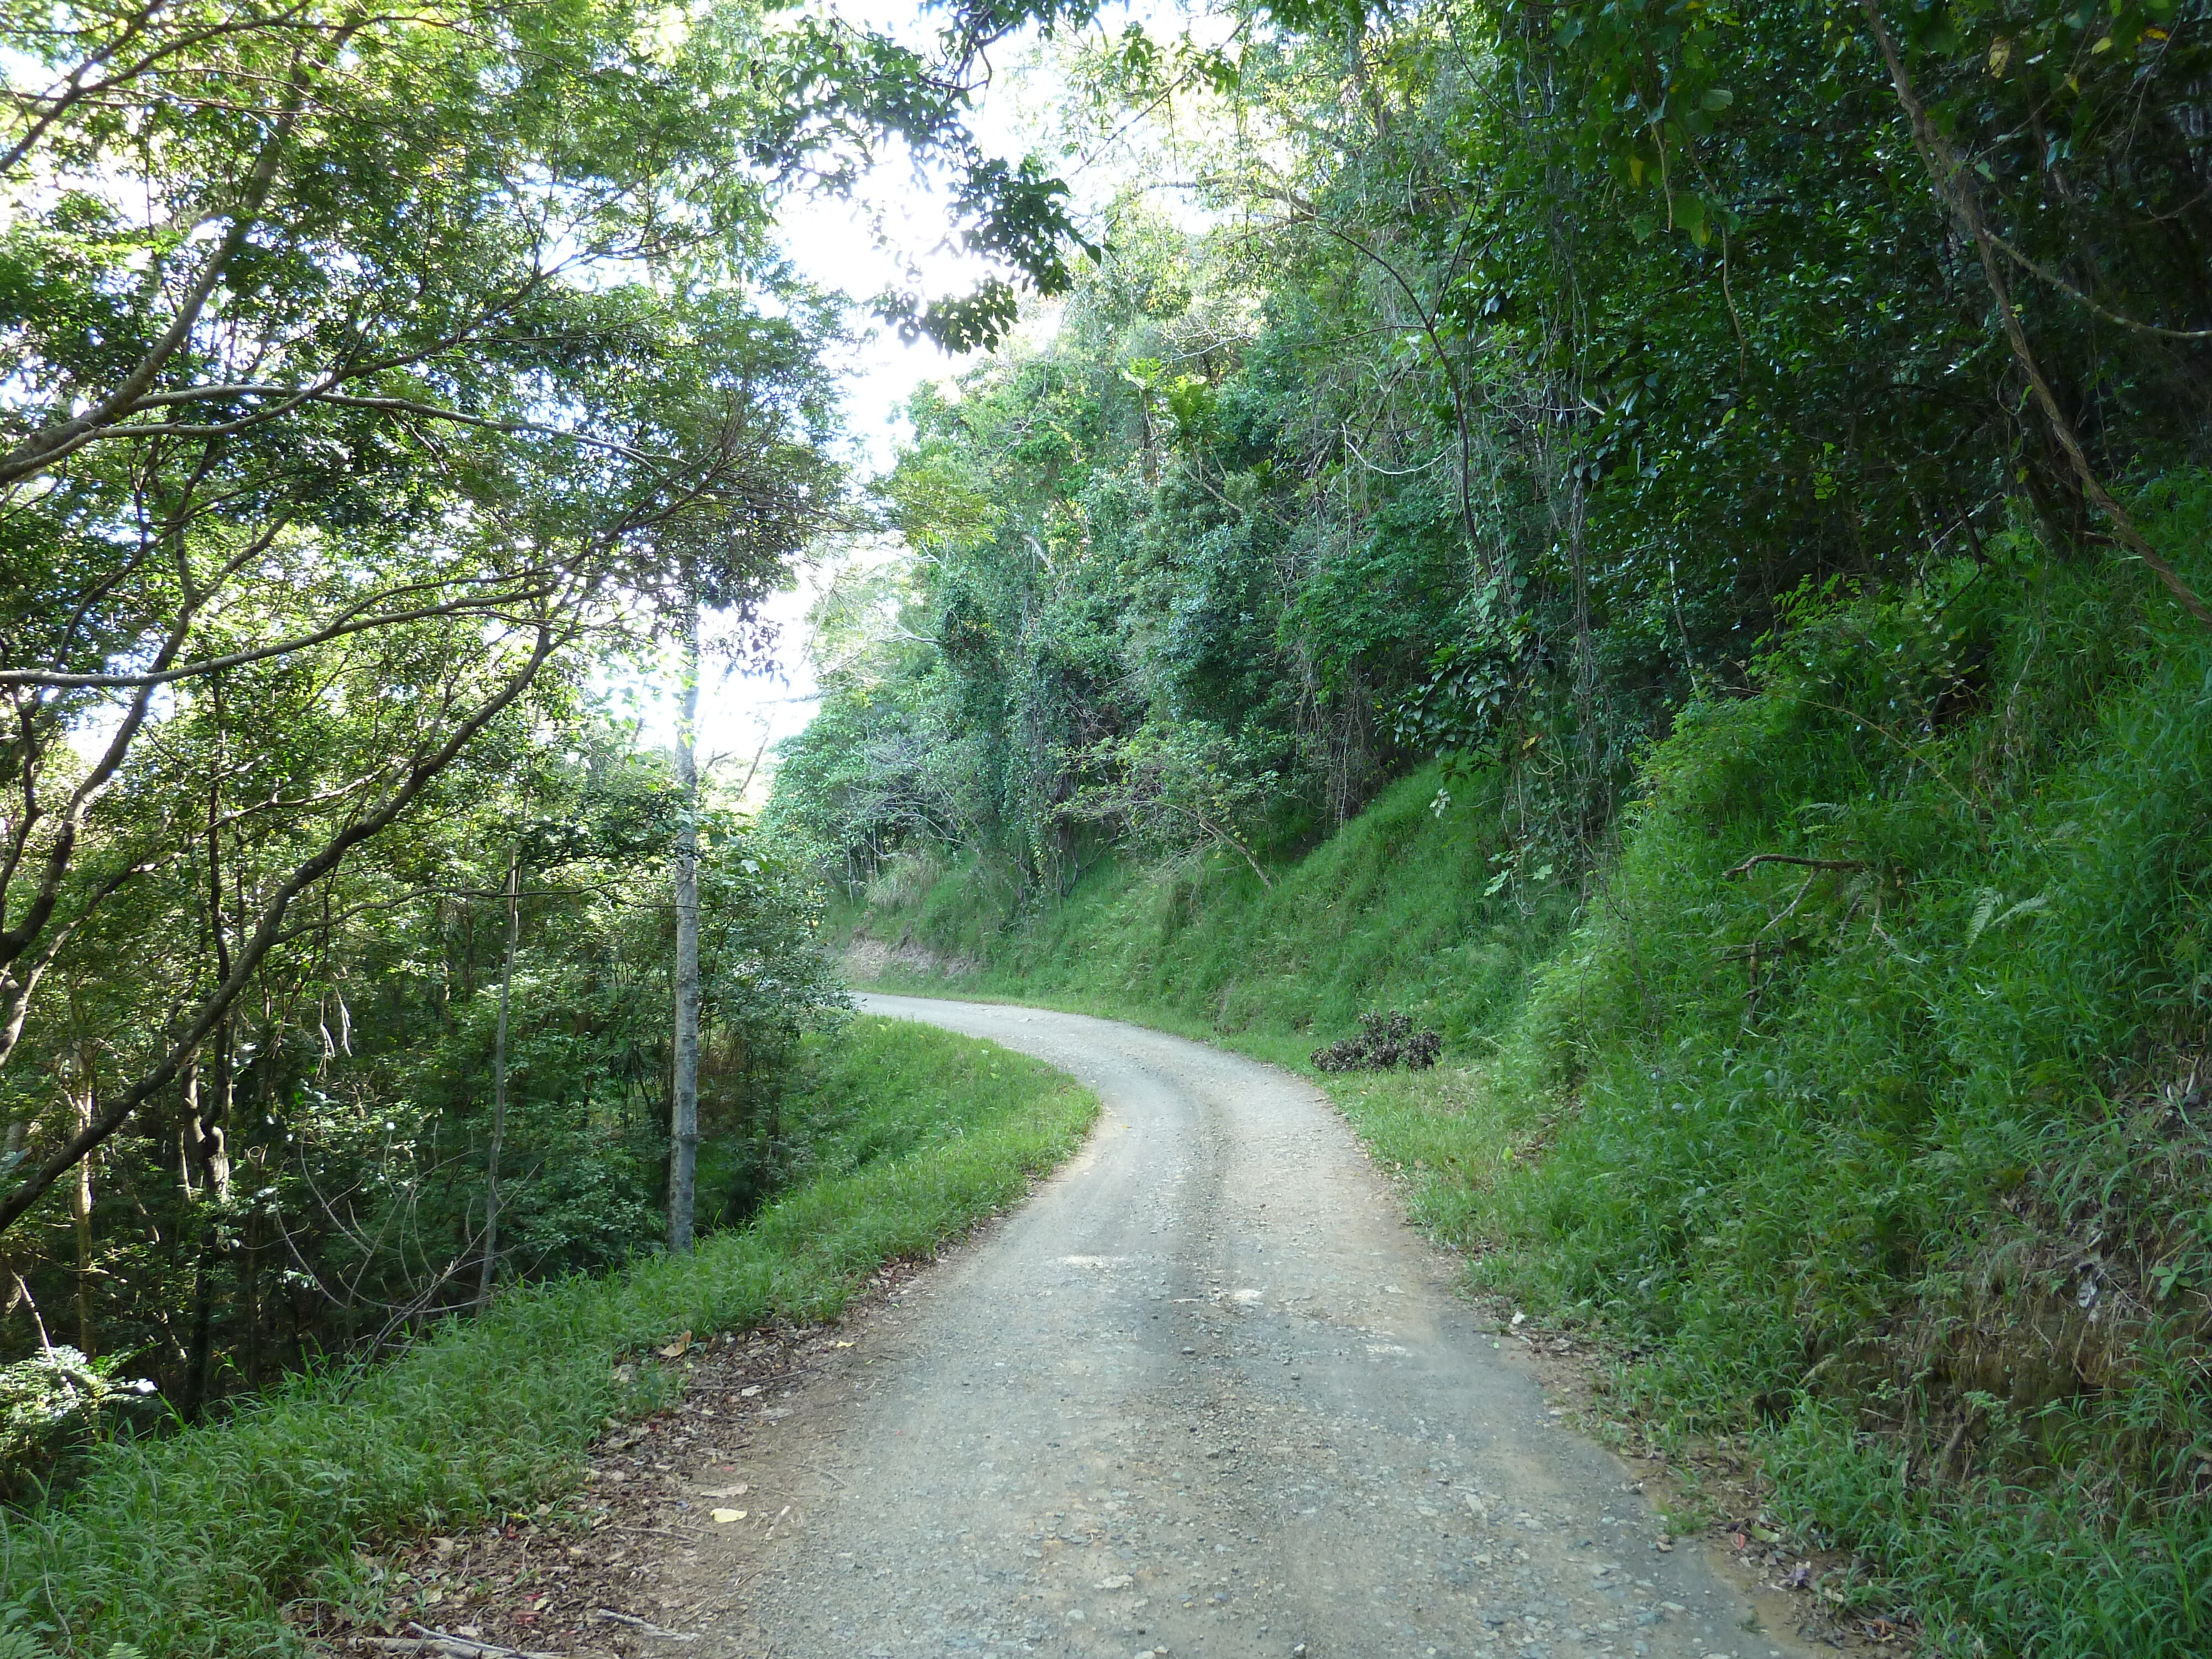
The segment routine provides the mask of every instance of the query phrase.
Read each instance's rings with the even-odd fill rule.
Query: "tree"
[[[678,621],[680,699],[675,746],[679,805],[673,870],[674,959],[672,977],[674,1023],[668,1223],[669,1245],[672,1253],[687,1254],[691,1249],[695,1220],[696,1158],[699,1141],[698,1089],[700,1001],[698,857],[699,780],[695,750],[700,669],[698,597],[696,585],[688,587]]]
[[[769,28],[750,6],[725,6],[684,24],[623,0],[456,0],[391,15],[311,1],[222,9],[163,0],[86,1],[0,25],[0,44],[52,77],[10,100],[0,174],[27,208],[0,238],[0,319],[17,359],[0,408],[0,483],[15,531],[0,554],[0,691],[12,729],[0,775],[0,1067],[57,953],[143,869],[130,857],[84,860],[105,799],[175,688],[396,631],[441,627],[465,660],[484,634],[520,626],[534,645],[465,700],[397,772],[354,781],[355,811],[242,934],[239,956],[167,1060],[116,1097],[57,1156],[72,1162],[179,1073],[277,942],[287,909],[362,840],[382,832],[562,651],[619,623],[618,592],[663,583],[665,547],[724,537],[756,585],[825,509],[828,472],[769,428],[793,410],[750,398],[742,366],[693,363],[687,353],[757,347],[775,328],[750,313],[773,191],[847,169],[887,138],[957,164],[969,242],[1046,287],[1065,282],[1067,221],[1048,176],[982,158],[963,126],[966,64],[1029,12],[963,14],[946,32],[941,63],[825,25]],[[985,338],[1011,314],[1003,280],[975,303],[902,313],[947,339]],[[107,741],[80,771],[68,733],[104,708]],[[820,339],[823,307],[787,294],[794,338]],[[66,1161],[0,1200],[0,1225],[33,1202]]]
[[[1440,0],[1405,9],[1255,5],[1218,73],[1168,81],[1146,52],[1095,42],[1079,54],[1085,135],[1117,135],[1200,190],[1212,228],[1187,235],[1121,203],[1107,254],[1082,274],[1050,342],[996,353],[948,398],[917,400],[915,442],[880,490],[915,556],[911,659],[865,689],[839,690],[789,759],[779,799],[857,873],[905,838],[963,848],[1021,888],[1066,879],[1076,862],[1070,804],[1127,780],[1081,769],[1160,732],[1211,729],[1278,777],[1270,831],[1293,840],[1342,822],[1389,779],[1439,757],[1500,772],[1516,840],[1543,864],[1594,859],[1635,780],[1635,756],[1697,689],[1741,683],[1759,648],[1826,595],[1909,583],[2026,524],[2052,562],[2090,558],[2108,537],[2154,571],[2174,562],[2130,532],[2125,480],[2200,461],[2212,397],[2212,156],[2197,107],[2212,42],[2194,11],[2165,3],[2088,9],[2034,0],[1901,9]],[[1091,818],[1148,856],[1164,809]],[[1143,761],[1132,804],[1166,781]]]
[[[1069,762],[1079,775],[1092,778],[1078,788],[1060,811],[1073,819],[1114,823],[1133,844],[1172,854],[1208,846],[1235,853],[1266,887],[1273,882],[1252,851],[1251,837],[1263,820],[1279,779],[1273,770],[1260,769],[1224,733],[1200,721],[1170,725],[1149,724],[1125,740],[1109,739]]]
[[[2126,508],[2115,500],[2099,477],[2073,421],[2063,409],[2021,321],[2001,251],[2008,251],[1991,228],[1982,209],[1975,175],[1933,119],[1877,0],[1863,0],[1863,11],[1937,195],[1975,246],[2005,338],[2033,392],[2034,399],[2084,496],[2111,521],[2119,538],[2198,622],[2212,629],[2212,611],[2142,534]],[[2106,320],[2144,332],[2179,339],[2212,339],[2212,329],[2180,331],[2118,318],[2059,278],[2053,281]],[[2174,7],[2145,8],[2146,15],[2172,17]],[[2106,33],[2091,51],[2110,50],[2116,36]],[[1990,60],[1994,69],[2008,53],[1993,45]],[[2136,21],[2137,41],[2143,40],[2143,23]],[[2037,274],[2049,276],[2028,261],[2021,260]]]
[[[263,802],[228,810],[284,814],[331,826],[242,929],[238,953],[166,1058],[108,1102],[91,1124],[0,1205],[0,1222],[12,1218],[64,1169],[176,1076],[282,939],[287,911],[358,845],[397,821],[480,731],[526,691],[561,647],[586,636],[614,637],[626,627],[617,596],[652,582],[676,550],[711,544],[722,549],[721,591],[733,600],[763,590],[827,506],[830,472],[818,451],[823,412],[810,336],[802,328],[703,305],[663,323],[649,352],[617,365],[629,431],[653,447],[593,466],[547,500],[542,478],[513,504],[472,491],[444,495],[437,520],[331,530],[290,543],[286,567],[301,572],[299,587],[231,594],[219,621],[246,635],[278,633],[296,592],[311,606],[331,585],[318,568],[363,569],[379,595],[391,592],[394,574],[418,572],[416,585],[463,592],[463,603],[422,607],[429,615],[381,616],[380,628],[299,638],[283,652],[231,653],[190,678],[212,686],[258,672],[276,686],[307,673],[361,669],[365,653],[398,650],[434,689],[406,742],[350,777],[295,796],[278,787]],[[83,706],[81,692],[21,680],[13,691],[19,733],[9,779],[20,802],[1,869],[15,914],[1,945],[9,1024],[0,1030],[0,1055],[16,1040],[40,976],[75,933],[144,870],[145,855],[110,841],[98,866],[74,880],[82,837],[140,732],[161,678],[160,671],[123,675],[128,711],[104,752],[50,816],[42,796],[51,771],[68,757],[66,713]],[[702,343],[733,353],[682,375],[651,374],[648,365]],[[509,553],[520,552],[536,588],[517,586]],[[150,562],[140,556],[106,589],[115,594]],[[173,642],[196,621],[190,613],[167,628]],[[276,571],[264,561],[254,568],[264,585]],[[443,643],[430,659],[418,654],[433,637]]]
[[[505,1132],[508,1079],[507,1045],[514,967],[520,932],[520,852],[510,852],[506,887],[507,935],[501,958],[494,1052],[492,1120],[485,1172],[483,1243],[477,1303],[479,1311],[489,1305],[498,1257],[499,1186],[500,1162]]]

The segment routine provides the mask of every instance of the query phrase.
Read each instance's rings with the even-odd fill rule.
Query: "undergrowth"
[[[1669,1433],[1745,1437],[1802,1535],[1860,1553],[1942,1653],[2180,1656],[2212,1650],[2212,641],[2123,565],[2052,559],[2021,534],[1899,594],[1810,594],[1743,689],[1698,698],[1644,757],[1643,792],[1611,854],[1574,895],[1504,837],[1497,779],[1437,815],[1435,773],[1409,777],[1270,887],[1227,865],[1096,872],[1064,905],[1028,917],[988,910],[975,873],[953,868],[931,896],[856,918],[861,929],[936,949],[929,924],[967,904],[965,991],[1054,1001],[1211,1034],[1288,1066],[1373,1007],[1401,1006],[1446,1031],[1446,1063],[1434,1073],[1322,1079],[1380,1156],[1405,1172],[1418,1218],[1469,1255],[1475,1281],[1631,1352],[1626,1399]],[[2147,493],[2144,520],[2182,568],[2212,574],[2212,486],[2192,477]]]
[[[866,910],[842,917],[842,926],[889,936],[959,967],[962,984],[983,991],[1097,1000],[1200,1021],[1215,1034],[1348,1036],[1363,1012],[1388,1005],[1462,1046],[1498,1027],[1519,1000],[1529,971],[1572,917],[1576,896],[1564,872],[1540,864],[1527,870],[1486,841],[1484,808],[1496,808],[1494,780],[1467,790],[1442,817],[1435,809],[1443,769],[1429,766],[1388,789],[1341,832],[1264,885],[1242,862],[1220,855],[1148,871],[1109,863],[1091,871],[1062,903],[1036,912],[1014,909],[1012,887],[991,881],[971,855],[944,865],[921,854],[913,861],[939,873],[930,890],[916,895],[895,870]],[[885,987],[935,983],[931,972],[894,965],[878,976]]]
[[[1023,1194],[1029,1181],[1072,1151],[1096,1111],[1095,1100],[1059,1072],[994,1045],[887,1019],[860,1018],[816,1042],[811,1086],[787,1109],[800,1182],[744,1228],[709,1237],[689,1258],[652,1257],[607,1278],[578,1278],[511,1293],[480,1319],[451,1322],[390,1362],[303,1376],[224,1421],[161,1438],[98,1447],[88,1476],[52,1505],[0,1518],[0,1629],[37,1633],[61,1654],[98,1655],[126,1640],[149,1659],[301,1654],[307,1647],[284,1618],[287,1603],[357,1599],[356,1547],[379,1535],[455,1527],[537,1503],[580,1481],[585,1452],[608,1417],[639,1414],[663,1402],[675,1382],[654,1366],[615,1367],[678,1334],[742,1328],[775,1316],[804,1322],[830,1318],[883,1261],[921,1255]]]

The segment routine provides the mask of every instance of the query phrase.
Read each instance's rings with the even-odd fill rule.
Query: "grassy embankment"
[[[653,1258],[607,1278],[574,1279],[511,1293],[483,1318],[448,1324],[391,1362],[304,1378],[224,1422],[150,1442],[99,1448],[90,1475],[50,1510],[8,1518],[0,1560],[0,1656],[48,1654],[105,1655],[125,1641],[149,1658],[300,1654],[306,1645],[283,1624],[283,1605],[295,1595],[352,1599],[356,1546],[380,1534],[450,1527],[530,1505],[579,1484],[585,1451],[608,1416],[643,1414],[676,1384],[649,1364],[617,1377],[615,1363],[687,1330],[701,1335],[781,1317],[810,1322],[830,1317],[884,1261],[921,1255],[1023,1194],[1030,1180],[1067,1155],[1093,1118],[1096,1101],[1057,1071],[990,1044],[888,1020],[860,1018],[819,1044],[811,1085],[787,1111],[801,1152],[797,1182],[747,1227],[708,1237],[688,1259]]]
[[[974,868],[893,873],[860,924],[872,934],[983,964],[955,981],[894,970],[885,983],[1031,999],[1145,1018],[1293,1063],[1368,1007],[1401,1006],[1444,1028],[1451,1041],[1437,1073],[1325,1080],[1378,1154],[1407,1174],[1419,1217],[1470,1257],[1475,1279],[1560,1322],[1606,1331],[1627,1355],[1618,1389],[1657,1431],[1718,1438],[1759,1455],[1802,1532],[1860,1552],[1882,1578],[1869,1593],[1916,1608],[1938,1651],[2179,1656],[2212,1651],[2212,1111],[2205,1089],[2212,957],[2212,640],[2154,594],[2139,569],[2047,562],[2017,539],[1986,568],[1958,568],[1905,598],[1843,603],[1807,623],[1765,663],[1759,693],[1696,702],[1645,760],[1642,801],[1583,893],[1539,878],[1547,857],[1508,841],[1497,787],[1433,816],[1434,775],[1409,777],[1267,889],[1240,866],[1099,873],[1042,915],[994,910]],[[2153,532],[2201,586],[2212,571],[2212,485],[2150,491]]]

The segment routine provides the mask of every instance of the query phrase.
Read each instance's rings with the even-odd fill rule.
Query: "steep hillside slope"
[[[1399,1006],[1443,1028],[1449,1042],[1437,1072],[1334,1079],[1337,1097],[1379,1153],[1408,1172],[1421,1218],[1470,1256],[1473,1274],[1557,1321],[1605,1331],[1632,1357],[1620,1388],[1655,1422],[1756,1447],[1801,1528],[1863,1552],[1948,1650],[2045,1654],[2203,1652],[2212,1621],[2212,1400],[2204,1375],[2212,1324],[2212,1112],[2203,1082],[2212,970],[2212,639],[2147,599],[2133,570],[2052,562],[2017,543],[1893,599],[1832,597],[1759,660],[1751,690],[1717,689],[1692,702],[1644,761],[1642,802],[1579,893],[1564,886],[1565,854],[1511,840],[1509,781],[1494,770],[1441,804],[1433,772],[1407,779],[1271,884],[1224,860],[1157,872],[1096,870],[1056,908],[1010,914],[975,865],[895,870],[854,924],[860,935],[965,962],[962,990],[1088,1006],[1196,1029],[1290,1062],[1371,1007]],[[2202,572],[2212,536],[2212,489],[2197,481],[2152,492],[2156,535],[2177,562]]]
[[[1390,787],[1339,834],[1264,885],[1243,863],[1223,858],[1157,871],[1111,864],[1092,872],[1060,906],[1009,916],[972,858],[946,867],[915,860],[877,884],[871,904],[848,925],[891,946],[876,973],[887,984],[917,969],[924,979],[951,972],[992,989],[1104,1000],[1203,1021],[1211,1030],[1291,1039],[1350,1027],[1359,1011],[1387,1001],[1417,1011],[1459,1040],[1496,1029],[1522,997],[1531,962],[1573,914],[1573,894],[1547,870],[1540,881],[1518,872],[1494,893],[1498,816],[1490,798],[1437,811],[1442,769],[1431,766]]]

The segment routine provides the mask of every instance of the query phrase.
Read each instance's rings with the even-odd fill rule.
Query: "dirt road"
[[[771,1492],[783,1506],[771,1537],[748,1553],[738,1652],[794,1656],[1269,1656],[1333,1659],[1595,1656],[1756,1659],[1808,1650],[1793,1637],[1758,1628],[1754,1608],[1692,1548],[1655,1549],[1662,1526],[1619,1461],[1555,1421],[1529,1368],[1451,1291],[1452,1263],[1409,1230],[1351,1133],[1317,1091],[1281,1072],[1194,1043],[1114,1023],[1018,1008],[869,995],[865,1008],[989,1038],[1065,1068],[1100,1095],[1106,1111],[1088,1146],[1021,1211],[913,1282],[901,1303],[860,1327],[833,1376],[795,1396],[785,1439],[749,1461],[755,1517]]]

